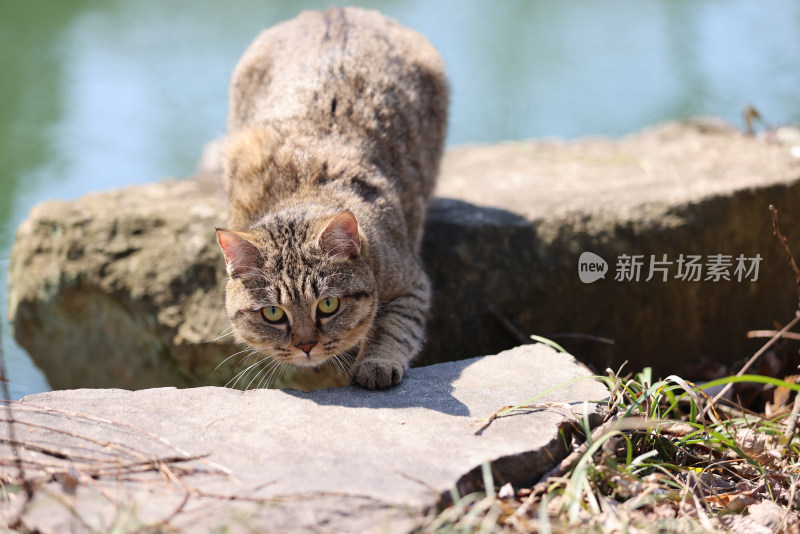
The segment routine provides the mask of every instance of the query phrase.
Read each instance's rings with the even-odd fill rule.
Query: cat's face
[[[317,366],[364,343],[371,327],[377,307],[376,280],[370,267],[364,239],[359,233],[356,218],[349,212],[343,212],[335,217],[316,221],[304,221],[289,217],[269,217],[253,230],[246,232],[218,230],[217,237],[226,259],[229,278],[226,288],[226,310],[237,337],[251,347],[282,362],[300,366]]]

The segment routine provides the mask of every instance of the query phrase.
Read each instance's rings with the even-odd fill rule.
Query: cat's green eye
[[[261,309],[261,314],[264,319],[268,322],[273,323],[277,323],[282,321],[285,317],[285,312],[280,308],[276,306],[269,306]]]
[[[317,307],[319,312],[323,316],[331,315],[337,311],[339,307],[339,299],[335,297],[326,297],[319,302]]]

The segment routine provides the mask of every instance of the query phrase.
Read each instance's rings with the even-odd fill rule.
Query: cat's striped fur
[[[230,229],[217,231],[230,276],[226,288],[226,310],[238,338],[259,351],[293,365],[317,365],[348,352],[358,355],[350,370],[356,383],[369,388],[384,388],[399,383],[408,364],[423,346],[431,288],[418,258],[424,220],[438,170],[446,128],[448,91],[441,58],[424,37],[373,11],[349,8],[307,13],[262,33],[245,53],[236,68],[231,85],[229,136],[225,161]]]

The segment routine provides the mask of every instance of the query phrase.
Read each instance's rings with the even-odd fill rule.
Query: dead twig
[[[615,345],[615,340],[612,339],[594,335],[579,333],[557,333],[550,336],[550,337],[558,339],[560,338],[573,339],[578,339],[598,342],[609,345]]]
[[[768,208],[770,212],[773,230],[773,234],[783,247],[787,260],[791,269],[795,276],[795,282],[798,292],[798,308],[800,311],[800,271],[788,246],[788,239],[781,233],[778,218],[778,212],[774,205],[770,204]],[[800,335],[788,332],[788,331],[798,320],[800,312],[796,312],[795,319],[780,331],[775,333],[767,344],[757,353],[747,363],[736,375],[741,376],[745,371],[774,341],[780,337],[795,339],[800,339]],[[796,395],[792,411],[786,422],[785,433],[790,444],[795,435],[798,418],[800,415],[800,396]],[[715,400],[723,396],[732,387],[733,383],[729,383],[718,394],[715,398]],[[756,337],[752,334],[761,334],[761,331],[748,332],[748,337]],[[702,414],[705,415],[705,408]]]
[[[492,423],[496,419],[500,416],[503,412],[508,411],[514,408],[514,406],[509,405],[501,408],[497,410],[488,417],[485,422],[473,435],[481,435]]]
[[[183,491],[183,498],[176,508],[171,512],[169,516],[158,522],[155,526],[169,525],[185,508],[192,493],[192,489],[181,477],[176,475],[169,467],[166,463],[159,463],[159,470],[166,479]]]
[[[514,323],[492,305],[487,306],[487,312],[495,319],[499,322],[502,327],[520,344],[532,344],[533,342],[530,337],[525,335]]]
[[[784,435],[787,436],[787,444],[790,445],[795,437],[796,433],[798,418],[800,415],[800,395],[796,392],[792,410],[785,424],[785,431]]]
[[[532,344],[535,342],[527,335],[505,315],[490,304],[487,308],[487,313],[493,317],[519,344]],[[558,338],[579,339],[593,341],[609,345],[614,345],[615,341],[611,339],[588,334],[576,333],[557,333],[548,336],[554,338]]]
[[[776,341],[782,337],[784,333],[792,329],[800,320],[800,310],[795,313],[795,318],[786,325],[751,357],[739,371],[735,376],[742,376]],[[708,410],[711,405],[716,403],[733,387],[734,383],[730,381],[722,390],[716,394],[709,404],[705,405],[699,415],[701,418],[705,418]]]
[[[800,310],[800,271],[788,246],[788,239],[781,234],[778,222],[778,213],[774,205],[770,204],[769,209],[771,216],[773,229],[773,233],[783,247],[790,266],[795,276],[795,281],[798,291],[798,307]]]
[[[790,494],[788,498],[786,509],[779,525],[776,531],[779,532],[786,532],[786,528],[788,525],[792,514],[792,510],[797,492],[799,477],[796,476],[791,478]]]
[[[485,419],[477,420],[476,423],[485,422],[479,429],[475,431],[474,435],[479,436],[496,420],[502,417],[520,414],[522,410],[526,410],[526,414],[535,411],[551,410],[561,414],[568,418],[570,417],[575,418],[574,414],[565,403],[538,403],[536,404],[525,404],[513,406],[505,406],[497,410]],[[566,413],[558,412],[557,408],[561,408],[567,406]]]
[[[17,407],[17,411],[49,415],[59,418],[81,419],[95,425],[104,425],[134,435],[143,436],[160,443],[174,451],[177,456],[190,457],[195,456],[187,451],[176,446],[161,436],[132,425],[99,417],[84,413],[65,410],[15,401],[8,401]],[[207,465],[212,469],[221,472],[233,480],[236,480],[231,470],[202,456],[199,461]],[[153,456],[146,452],[129,445],[122,444],[129,451],[134,451],[126,453],[131,457],[135,457],[134,452],[140,453],[139,459],[147,460]],[[99,444],[103,443],[77,434],[71,437],[88,441],[93,441]],[[55,430],[47,425],[43,427],[49,430]],[[60,431],[69,435],[69,431]]]
[[[17,419],[14,423],[18,425],[22,425],[40,429],[97,445],[99,449],[92,452],[109,456],[113,456],[112,451],[136,460],[144,461],[153,456],[145,451],[135,448],[135,447],[103,440],[98,440],[87,437],[74,432],[47,425],[38,424]],[[80,458],[80,456],[74,456],[70,457],[66,452],[39,446],[28,442],[18,441],[15,445],[38,451],[53,457],[60,459],[73,459]],[[100,462],[97,458],[84,456],[82,458]],[[5,422],[10,423],[12,420],[0,418],[0,422]],[[0,438],[0,443],[5,442],[11,443],[4,438]]]
[[[760,338],[767,338],[772,337],[780,333],[776,330],[754,330],[752,331],[748,331],[746,335],[747,339]],[[788,339],[800,341],[800,333],[788,332],[784,332],[779,336],[785,339]]]

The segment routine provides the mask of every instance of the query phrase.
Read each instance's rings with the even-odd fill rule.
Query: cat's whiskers
[[[276,387],[281,380],[284,373],[289,366],[290,365],[284,362],[279,362],[279,365],[272,370],[267,378],[266,387],[268,388],[272,387]]]
[[[327,360],[331,366],[336,368],[338,374],[344,378],[351,378],[351,374],[350,370],[357,359],[364,342],[369,342],[372,338],[368,336],[351,336],[353,337],[341,338],[329,344],[336,345],[346,344],[347,348],[342,348],[334,347],[330,349],[334,354]]]
[[[251,385],[263,374],[265,374],[271,369],[279,366],[281,362],[273,358],[270,358],[270,361],[259,370],[247,385],[244,389],[245,391],[249,390]],[[262,358],[261,362],[265,361]]]
[[[238,373],[225,384],[225,388],[226,387],[233,389],[236,389],[236,384],[241,376],[246,370],[241,371]]]
[[[246,391],[250,390],[250,386],[256,381],[265,370],[270,368],[270,366],[274,365],[274,360],[271,359],[267,362],[265,357],[257,362],[258,367],[256,371],[250,380],[247,385],[242,387],[242,391]],[[244,380],[242,383],[244,384]]]
[[[267,360],[271,358],[270,356],[266,356],[260,359],[235,375],[235,376],[232,380],[234,380],[233,384],[229,386],[230,381],[225,385],[228,387],[235,388],[237,383],[252,369]]]
[[[339,373],[341,369],[341,362],[339,361],[340,351],[337,350],[335,353],[328,357],[328,359],[320,365],[320,369],[321,367],[326,366],[333,368]]]
[[[272,373],[276,369],[280,366],[281,362],[273,359],[273,361],[262,369],[257,376],[261,377],[255,388],[256,389],[261,389],[264,383]],[[268,370],[272,369],[272,371]],[[249,390],[249,384],[248,387]]]
[[[209,380],[219,368],[229,360],[240,354],[247,352],[254,352],[254,350],[249,347],[245,349],[231,355],[227,357],[218,364],[212,371],[209,375]]]
[[[350,370],[355,360],[355,358],[345,351],[338,351],[331,359],[333,365],[342,378],[350,378],[351,375]]]
[[[222,331],[218,336],[210,340],[204,342],[207,343],[212,343],[218,341],[218,340],[223,338],[234,334],[233,327],[232,325]]]
[[[249,365],[249,363],[255,355],[259,353],[259,351],[255,349],[252,349],[247,352],[247,354],[240,359],[233,367],[232,371],[237,371],[242,368],[242,365]]]

